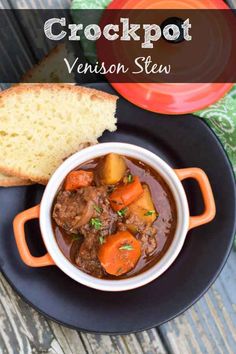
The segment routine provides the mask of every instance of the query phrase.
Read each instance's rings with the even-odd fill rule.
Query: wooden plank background
[[[110,336],[81,333],[67,328],[45,318],[25,303],[10,287],[2,275],[0,275],[0,353],[26,354],[30,353],[109,354],[117,353],[128,354],[139,354],[143,353],[152,354],[189,354],[193,353],[216,354],[236,354],[236,253],[232,253],[222,273],[215,283],[203,298],[182,315],[158,328],[136,334],[124,336]],[[15,0],[8,1],[2,0],[0,4],[0,8],[41,8],[45,7],[64,8],[69,7],[70,1],[64,0],[37,1]],[[43,53],[33,53],[26,49],[24,33],[19,44],[22,49],[22,56],[24,56],[24,65],[32,65]],[[19,25],[17,21],[13,24],[19,30]],[[231,5],[236,5],[234,1],[230,1]],[[2,90],[7,85],[1,85]]]

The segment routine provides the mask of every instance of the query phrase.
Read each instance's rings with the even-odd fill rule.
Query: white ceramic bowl
[[[195,168],[179,170],[174,170],[165,162],[152,152],[137,146],[121,143],[103,143],[85,149],[75,154],[66,160],[55,172],[51,178],[44,192],[39,211],[39,205],[18,215],[14,221],[14,230],[17,244],[22,260],[30,266],[36,267],[53,265],[54,264],[70,277],[76,281],[89,287],[105,291],[121,291],[133,289],[144,285],[154,280],[166,271],[171,265],[179,254],[183,246],[189,228],[198,226],[204,223],[211,221],[215,215],[215,205],[214,200],[209,182],[205,174],[202,170]],[[147,164],[156,170],[163,178],[170,188],[174,197],[177,208],[177,225],[175,234],[172,243],[162,259],[151,268],[144,272],[136,276],[127,279],[113,280],[98,279],[81,271],[68,260],[63,254],[59,248],[53,233],[51,218],[52,205],[55,197],[62,183],[69,172],[87,161],[107,154],[112,152],[116,153],[137,159]],[[24,229],[24,223],[28,220],[39,216],[40,226],[42,235],[48,254],[42,257],[34,257],[30,254],[25,240]],[[189,178],[189,177],[197,179],[203,194],[203,198],[205,202],[205,212],[201,215],[197,217],[190,217],[186,195],[180,179]]]

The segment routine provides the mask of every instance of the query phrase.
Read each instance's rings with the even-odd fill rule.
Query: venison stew
[[[52,224],[55,237],[61,251],[67,259],[82,271],[97,278],[108,279],[125,279],[141,273],[150,268],[161,259],[168,249],[174,237],[177,223],[177,210],[171,190],[160,175],[151,167],[138,160],[112,153],[105,156],[91,160],[81,165],[75,170],[68,174],[55,199],[52,210]]]

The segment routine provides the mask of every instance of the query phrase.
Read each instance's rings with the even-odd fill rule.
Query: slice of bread
[[[72,49],[68,50],[66,45],[63,43],[58,45],[53,49],[37,64],[24,75],[21,80],[22,83],[72,83],[76,81],[74,75],[70,74],[65,70],[65,66],[64,57],[72,64],[75,59],[74,52]]]
[[[31,181],[22,179],[21,178],[5,175],[0,173],[0,187],[7,187],[20,186],[24,186],[31,185],[32,183]]]
[[[0,149],[1,153],[0,164],[0,172],[6,174],[40,183],[45,185],[54,171],[67,157],[89,144],[94,144],[105,130],[116,131],[116,121],[115,114],[117,97],[100,91],[79,86],[75,86],[68,84],[22,84],[11,88],[0,93]]]
[[[60,44],[50,51],[48,55],[44,57],[42,61],[37,64],[30,70],[26,73],[22,79],[22,83],[39,83],[46,82],[44,83],[57,82],[69,82],[71,79],[71,75],[69,78],[67,73],[66,75],[64,68],[64,61],[61,59],[65,57],[72,61],[73,57],[72,55],[73,51],[68,52],[65,44]],[[23,180],[20,178],[0,174],[0,187],[7,187],[27,185],[32,184],[32,182],[27,180]]]

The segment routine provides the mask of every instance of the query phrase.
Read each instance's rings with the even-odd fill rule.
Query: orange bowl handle
[[[16,216],[13,222],[13,226],[15,238],[19,253],[22,260],[25,264],[31,267],[41,267],[55,265],[54,261],[52,259],[48,253],[41,257],[36,257],[32,256],[29,250],[25,237],[25,233],[24,226],[26,222],[30,220],[39,218],[40,208],[40,204],[34,207],[22,212]]]
[[[215,202],[211,186],[208,178],[204,171],[198,168],[187,168],[183,169],[174,170],[180,180],[181,181],[185,179],[191,178],[195,179],[198,183],[202,194],[205,208],[204,212],[198,216],[190,216],[189,230],[191,229],[207,223],[213,220],[216,214],[216,209]]]

